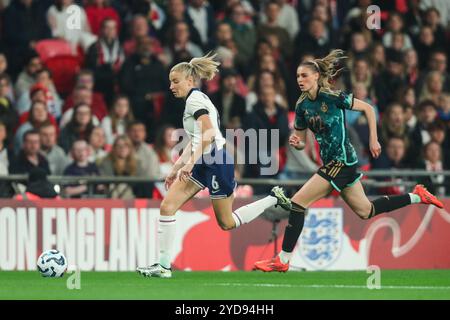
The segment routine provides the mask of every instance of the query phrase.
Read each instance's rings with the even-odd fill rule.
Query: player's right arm
[[[304,149],[306,141],[306,129],[301,130],[295,129],[294,130],[289,139],[289,143],[290,145],[298,150],[300,150]]]
[[[182,154],[178,159],[173,166],[171,171],[165,180],[165,187],[167,190],[176,178],[179,170],[188,162],[191,156],[192,150],[192,143],[190,140],[189,142],[184,149]]]

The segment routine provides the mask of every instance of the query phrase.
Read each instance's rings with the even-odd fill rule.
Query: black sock
[[[390,196],[386,196],[376,199],[372,203],[372,210],[369,216],[371,218],[379,214],[392,211],[406,206],[412,203],[409,194],[403,194],[405,195]]]
[[[296,204],[292,202],[292,208],[290,212],[288,223],[285,230],[284,237],[282,245],[282,250],[286,252],[292,252],[295,246],[302,231],[304,224],[305,213],[306,209],[301,206]]]

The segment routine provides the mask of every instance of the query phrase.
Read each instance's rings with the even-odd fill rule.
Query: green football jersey
[[[353,106],[353,94],[348,94],[338,91],[329,91],[321,87],[315,100],[312,100],[306,92],[302,93],[297,103],[295,111],[295,120],[294,127],[298,130],[302,130],[309,128],[315,135],[320,147],[320,153],[323,163],[326,164],[333,160],[342,162],[348,166],[356,164],[358,161],[356,153],[350,141],[346,132],[345,113],[345,109],[351,110]]]

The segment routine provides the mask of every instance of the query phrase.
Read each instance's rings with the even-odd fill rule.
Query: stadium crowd
[[[345,49],[348,58],[344,70],[334,81],[335,88],[352,92],[356,98],[369,102],[377,110],[382,156],[374,161],[368,153],[368,128],[363,115],[353,111],[346,111],[347,131],[357,152],[362,170],[404,168],[438,171],[450,169],[450,77],[449,72],[450,4],[449,0],[397,0],[393,1],[359,0],[282,0],[266,1],[236,0],[213,1],[197,0],[79,0],[0,0],[0,174],[21,174],[39,168],[49,175],[79,175],[132,176],[159,179],[169,172],[174,159],[170,151],[177,142],[171,139],[172,131],[182,127],[184,101],[175,99],[169,90],[168,72],[174,64],[214,51],[221,63],[220,72],[212,81],[202,84],[202,89],[208,94],[219,111],[221,129],[258,129],[279,130],[277,151],[254,143],[258,155],[270,153],[280,169],[272,176],[262,177],[281,179],[304,178],[321,166],[317,142],[310,136],[305,149],[300,152],[289,147],[287,143],[299,90],[296,81],[296,68],[301,61],[324,56],[333,48]],[[161,184],[138,185],[119,184],[113,197],[159,197],[165,193]],[[441,174],[421,180],[433,192],[439,195],[450,193],[449,181]],[[255,178],[260,176],[260,164],[236,165],[236,176]],[[83,197],[88,191],[85,185],[65,186],[63,194],[69,197]],[[380,6],[380,27],[368,24],[370,4]],[[243,186],[237,191],[242,195],[258,194],[267,190]],[[2,183],[1,196],[9,197],[14,194],[9,185]],[[402,193],[401,186],[382,191],[389,194]],[[94,188],[100,195],[105,189],[99,185]]]

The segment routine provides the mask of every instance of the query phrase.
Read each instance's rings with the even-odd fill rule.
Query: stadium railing
[[[446,191],[446,195],[450,195],[450,186],[448,185],[450,180],[450,170],[430,172],[423,170],[373,170],[364,173],[365,178],[361,180],[364,186],[368,187],[369,191],[380,188],[399,187],[409,188],[428,177],[435,187],[447,186]],[[121,183],[133,185],[155,183],[165,181],[163,180],[154,180],[143,177],[128,177],[106,176],[49,176],[48,180],[56,185],[58,185],[62,188],[68,185],[79,185],[84,184],[88,186],[88,192],[87,196],[97,197],[101,196],[107,198],[111,193],[113,188]],[[236,180],[239,185],[263,186],[266,185],[278,185],[284,187],[299,187],[305,183],[308,179],[294,179],[290,180],[286,179],[280,180],[276,179],[258,178],[244,178]],[[25,185],[29,176],[23,173],[19,175],[0,175],[0,182],[10,183],[17,194],[21,192],[20,184]],[[95,186],[102,184],[108,186],[106,194],[99,195],[94,192]],[[433,178],[437,176],[444,176],[443,182],[438,182]],[[305,172],[305,174],[313,174],[310,172]]]

